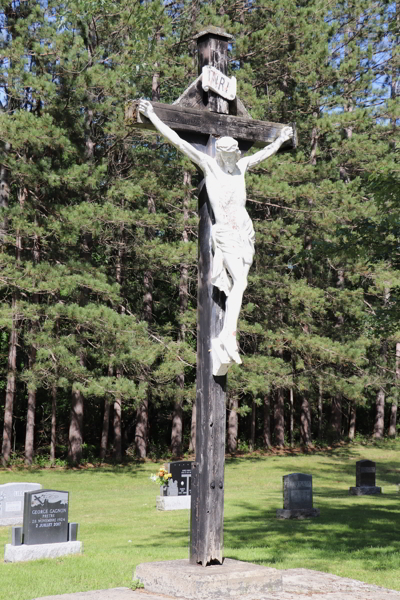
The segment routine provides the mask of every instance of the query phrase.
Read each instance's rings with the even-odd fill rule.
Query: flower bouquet
[[[162,495],[166,495],[166,489],[167,491],[169,481],[172,476],[172,474],[168,472],[166,468],[162,465],[159,469],[158,473],[150,476],[150,479],[155,482],[162,486]]]

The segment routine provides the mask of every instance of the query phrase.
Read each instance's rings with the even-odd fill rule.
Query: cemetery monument
[[[349,487],[349,495],[374,495],[381,494],[382,488],[376,486],[376,462],[364,459],[356,462],[356,487]]]
[[[216,569],[222,570],[218,576],[220,584],[235,581],[233,562],[241,570],[243,564],[238,561],[223,562],[223,510],[226,406],[225,399],[226,373],[231,365],[240,362],[236,336],[236,325],[254,251],[254,229],[246,210],[245,172],[283,147],[294,148],[294,135],[290,126],[253,120],[235,94],[235,82],[227,76],[228,48],[232,36],[217,27],[210,27],[196,35],[199,76],[172,105],[146,101],[134,102],[127,108],[126,117],[134,126],[158,131],[199,167],[205,178],[200,185],[199,206],[198,330],[197,335],[196,457],[192,470],[190,565],[183,561],[164,562],[165,578],[171,572],[171,588],[163,579],[164,593],[176,590],[178,570],[182,579],[193,576],[187,571],[202,564],[205,578]],[[276,571],[264,568],[262,575],[258,565],[247,564],[243,568],[246,572],[257,571],[259,586],[277,585]],[[241,155],[254,145],[263,148],[253,156],[245,157]],[[136,573],[140,579],[143,575],[144,565],[138,565]],[[151,576],[142,583],[151,591]],[[160,563],[152,563],[155,571],[160,572]],[[242,587],[242,598],[247,595]],[[250,582],[251,576],[242,579]]]
[[[69,492],[64,491],[45,489],[25,492],[24,501],[23,527],[12,527],[12,544],[6,544],[4,562],[18,562],[48,558],[54,558],[62,555],[80,553],[82,549],[82,543],[77,540],[78,523],[68,523]]]
[[[166,464],[168,471],[172,476],[167,485],[160,487],[160,496],[157,497],[156,504],[158,510],[169,510],[190,509],[191,505],[191,471],[192,461],[175,461]]]
[[[42,484],[32,483],[15,482],[0,485],[0,526],[9,526],[22,524],[23,520],[24,492],[42,489]]]
[[[283,476],[283,509],[277,509],[277,518],[284,519],[301,519],[320,516],[320,510],[313,507],[312,476],[307,474],[297,473],[294,473]]]

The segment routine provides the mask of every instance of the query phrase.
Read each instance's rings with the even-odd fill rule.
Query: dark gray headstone
[[[176,495],[178,496],[191,495],[191,471],[192,461],[176,461],[168,463],[168,472],[172,474],[168,487],[167,495],[170,496]]]
[[[284,509],[290,510],[297,509],[313,509],[312,484],[312,476],[310,475],[299,473],[292,473],[283,477],[283,485]]]
[[[30,483],[16,482],[0,485],[0,525],[10,525],[22,523],[23,519],[24,501],[24,492],[41,489],[43,485],[36,483]]]
[[[68,541],[68,492],[64,491],[50,490],[47,489],[34,492],[26,492],[25,495],[23,529],[23,543],[26,545],[59,543]]]
[[[376,484],[376,463],[370,460],[361,460],[356,463],[356,487],[360,487],[369,486],[374,487]]]

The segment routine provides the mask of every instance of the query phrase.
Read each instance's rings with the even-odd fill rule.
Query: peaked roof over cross
[[[279,135],[285,124],[269,122],[252,119],[242,102],[237,96],[232,100],[225,100],[217,93],[203,90],[203,74],[201,73],[187,88],[172,105],[156,102],[151,102],[158,117],[171,128],[181,134],[201,134],[219,136],[229,136],[257,147],[262,147],[273,142]],[[204,51],[218,53],[218,43],[227,45],[233,36],[218,27],[211,26],[194,36],[198,45],[198,51],[202,53],[202,42],[204,38]],[[138,101],[134,100],[126,106],[125,117],[127,124],[139,129],[155,130],[153,125],[138,109]],[[289,140],[282,145],[282,149],[295,147],[296,141]],[[203,56],[203,64],[211,62],[207,56]],[[218,108],[210,100],[210,96],[218,103]],[[209,43],[211,38],[216,44],[215,48]]]

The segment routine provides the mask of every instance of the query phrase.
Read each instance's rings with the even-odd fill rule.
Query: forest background
[[[363,436],[396,436],[400,377],[399,242],[400,168],[399,164],[400,14],[399,3],[381,0],[226,0],[136,1],[128,0],[0,1],[1,43],[0,102],[0,420],[3,424],[1,461],[6,465],[22,457],[26,463],[69,460],[73,464],[106,458],[177,456],[194,451],[197,263],[197,173],[194,166],[156,135],[135,130],[123,119],[127,102],[140,97],[172,103],[197,76],[195,33],[213,24],[234,35],[228,69],[238,80],[238,95],[254,119],[296,124],[300,143],[296,152],[278,154],[247,176],[248,210],[256,228],[256,254],[244,300],[239,327],[243,365],[229,371],[227,399],[227,451],[331,442]]]

